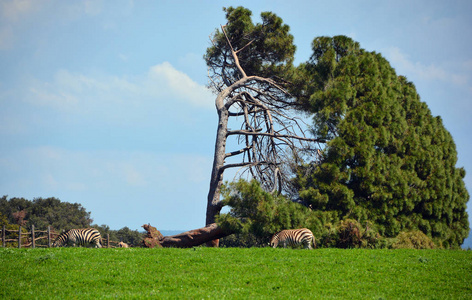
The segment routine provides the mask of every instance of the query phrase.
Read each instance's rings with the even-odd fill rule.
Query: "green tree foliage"
[[[250,182],[240,179],[239,181],[225,184],[222,190],[223,200],[223,204],[231,207],[230,213],[222,214],[217,218],[218,224],[226,230],[235,232],[243,235],[252,234],[256,239],[258,244],[268,244],[271,236],[280,230],[304,227],[314,227],[306,225],[311,221],[315,223],[316,219],[307,220],[309,211],[306,207],[288,200],[283,196],[266,192],[255,179]]]
[[[15,198],[7,199],[7,196],[3,196],[0,200],[0,225],[6,225],[6,229],[11,230],[18,230],[19,222],[25,227],[25,232],[31,228],[31,225],[35,225],[36,230],[45,230],[49,225],[57,232],[74,228],[84,228],[93,227],[98,229],[104,239],[107,233],[110,235],[110,240],[117,242],[123,241],[131,246],[139,246],[143,238],[144,233],[124,227],[118,230],[112,230],[108,225],[92,225],[91,213],[86,211],[86,209],[77,203],[62,202],[58,199],[54,198],[37,198],[31,201],[23,198]],[[11,233],[9,238],[15,238],[15,234]]]
[[[10,225],[8,221],[7,217],[0,212],[0,226],[8,226]]]
[[[230,236],[222,240],[222,246],[238,246],[242,247],[261,246],[267,246],[273,234],[283,229],[308,228],[313,232],[316,240],[317,247],[362,248],[375,248],[383,246],[382,239],[373,224],[366,222],[365,227],[354,220],[342,220],[333,225],[328,221],[334,218],[323,212],[311,210],[299,203],[293,202],[279,194],[266,192],[255,179],[250,182],[239,180],[239,181],[225,184],[223,191],[223,203],[231,208],[229,213],[221,214],[217,219],[218,224],[226,230],[236,232],[235,236]]]
[[[116,234],[118,238],[118,241],[122,241],[126,243],[131,246],[135,247],[140,246],[144,237],[144,233],[136,230],[132,230],[126,226],[122,228],[118,230],[117,230]]]
[[[14,216],[19,212],[25,212],[24,220],[25,222],[25,226],[29,228],[33,224],[36,228],[43,229],[50,225],[57,230],[76,228],[85,228],[91,226],[92,220],[90,217],[90,212],[87,212],[80,204],[76,203],[61,202],[59,199],[53,198],[49,198],[45,199],[41,198],[36,198],[32,201],[21,198],[15,198],[7,199],[7,196],[3,196],[0,200],[0,212],[6,216],[11,224],[15,224],[17,222]]]
[[[0,212],[0,230],[2,230],[4,225],[6,230],[14,231],[6,233],[5,237],[7,240],[10,239],[15,240],[14,242],[10,241],[5,244],[8,247],[17,247],[18,245],[18,241],[17,243],[18,238],[18,234],[19,226],[21,225],[15,224],[10,224],[8,219],[7,216]],[[27,240],[25,236],[23,239],[22,237],[22,243],[25,243]],[[27,232],[26,228],[22,228],[22,232]]]
[[[293,42],[293,37],[289,32],[289,26],[283,23],[282,19],[276,15],[270,12],[265,12],[261,13],[262,23],[258,23],[254,24],[251,18],[252,12],[244,7],[231,7],[223,9],[226,13],[227,24],[225,26],[226,36],[222,30],[217,29],[212,39],[213,45],[208,48],[204,58],[210,68],[218,77],[217,82],[222,81],[222,85],[229,86],[241,78],[241,74],[234,62],[234,58],[231,51],[231,46],[238,56],[240,65],[247,76],[258,76],[267,78],[271,78],[277,81],[282,78],[286,78],[286,72],[292,68],[292,64],[296,48]],[[229,39],[232,45],[228,44]],[[216,90],[221,90],[217,86]]]
[[[98,229],[102,236],[102,239],[105,239],[108,233],[110,240],[116,243],[120,242],[124,242],[130,246],[135,247],[141,246],[142,241],[144,237],[144,233],[136,230],[132,230],[128,227],[124,227],[118,230],[112,230],[109,226],[104,224],[102,225],[97,225],[95,224],[91,226]],[[116,246],[112,243],[111,244],[112,246]],[[103,243],[106,247],[105,241]]]
[[[452,136],[444,127],[440,117],[433,117],[426,104],[421,102],[414,85],[405,78],[397,75],[386,59],[379,54],[361,49],[357,43],[345,36],[320,37],[313,40],[313,54],[310,60],[299,67],[300,74],[296,86],[296,93],[306,110],[313,114],[314,125],[313,132],[315,137],[328,141],[322,152],[321,163],[308,163],[299,168],[296,180],[300,198],[313,209],[334,215],[333,222],[347,217],[362,222],[372,221],[384,237],[396,237],[401,231],[420,230],[444,247],[459,247],[468,234],[469,228],[466,206],[469,196],[463,181],[465,174],[464,168],[456,168],[457,155]]]

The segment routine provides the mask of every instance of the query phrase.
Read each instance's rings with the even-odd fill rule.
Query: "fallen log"
[[[149,224],[146,224],[142,226],[147,232],[146,236],[143,241],[143,246],[148,248],[163,247],[188,248],[198,246],[207,243],[208,246],[210,241],[217,241],[221,238],[232,234],[232,232],[225,231],[215,223],[213,223],[201,228],[192,230],[171,236],[164,236],[154,227]],[[211,246],[218,247],[217,243],[214,242],[210,244]]]

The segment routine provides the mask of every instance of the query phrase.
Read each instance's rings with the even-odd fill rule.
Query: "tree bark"
[[[215,223],[213,223],[201,228],[192,230],[171,236],[164,236],[154,227],[148,224],[142,226],[147,232],[146,236],[143,241],[143,246],[148,248],[163,247],[188,248],[198,246],[221,238],[233,234],[224,230]]]
[[[225,157],[227,133],[228,117],[229,117],[228,110],[218,105],[218,98],[217,100],[217,106],[219,119],[215,147],[214,157],[210,182],[210,187],[207,200],[206,225],[215,223],[215,216],[218,215],[221,209],[220,196],[220,191],[223,180],[223,169]]]

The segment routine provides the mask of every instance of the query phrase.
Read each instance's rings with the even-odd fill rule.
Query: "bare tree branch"
[[[317,139],[313,139],[309,138],[283,134],[272,133],[262,132],[256,132],[241,130],[232,130],[227,133],[227,136],[234,135],[246,135],[263,136],[274,137],[272,138],[280,139],[287,138],[299,140],[313,142],[319,142],[323,140]]]
[[[239,59],[236,52],[234,50],[230,41],[224,28],[225,28],[225,24],[221,26],[223,32],[226,37],[229,47],[230,45],[232,55],[236,66],[241,74],[243,78],[247,77],[246,73],[245,72],[241,66],[239,62]]]
[[[228,153],[225,154],[225,157],[229,157],[239,155],[251,149],[250,147],[245,147],[245,148],[235,151]]]

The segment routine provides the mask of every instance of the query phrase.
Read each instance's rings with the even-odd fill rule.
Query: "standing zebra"
[[[93,228],[88,228],[86,229],[71,229],[66,231],[59,235],[53,243],[53,247],[59,247],[67,245],[71,245],[74,247],[77,245],[95,244],[95,248],[102,248],[101,241],[101,236],[98,230]]]
[[[270,245],[275,249],[280,243],[285,249],[287,245],[293,246],[297,246],[303,244],[306,249],[312,249],[311,245],[313,242],[313,246],[316,247],[315,239],[312,232],[306,228],[300,228],[302,229],[283,230],[273,235],[272,240],[271,238]]]

